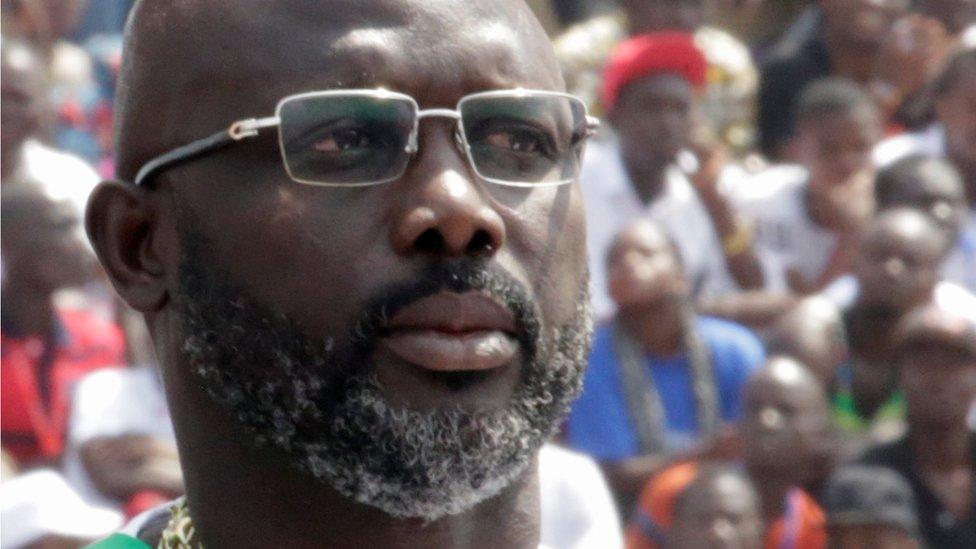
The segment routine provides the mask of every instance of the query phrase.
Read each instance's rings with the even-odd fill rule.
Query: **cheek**
[[[507,242],[496,258],[501,264],[527,281],[534,291],[546,316],[557,321],[569,318],[576,310],[578,300],[584,298],[580,294],[586,287],[586,238],[585,219],[581,193],[577,184],[534,189],[524,201],[508,211],[506,217]]]

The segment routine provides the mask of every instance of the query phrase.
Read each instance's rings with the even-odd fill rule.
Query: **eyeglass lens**
[[[411,159],[407,147],[416,124],[416,104],[404,97],[335,94],[331,95],[299,97],[283,102],[279,109],[281,146],[286,166],[292,178],[303,182],[336,185],[360,185],[390,180],[402,174]],[[567,97],[542,95],[498,95],[463,99],[459,107],[462,119],[461,129],[470,148],[470,159],[479,176],[496,181],[522,184],[557,183],[571,180],[579,174],[579,151],[586,129],[585,110],[581,102]]]

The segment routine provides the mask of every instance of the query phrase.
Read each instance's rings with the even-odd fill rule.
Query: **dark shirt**
[[[757,122],[761,151],[773,158],[778,147],[788,142],[793,135],[795,122],[795,110],[798,99],[807,84],[830,75],[831,64],[823,36],[823,23],[821,13],[813,8],[802,13],[795,24],[772,50],[760,68],[760,87],[758,93],[758,117]]]
[[[907,438],[903,438],[895,442],[874,447],[867,452],[859,461],[864,464],[887,467],[901,474],[910,484],[914,491],[919,519],[920,528],[923,539],[929,547],[942,549],[976,549],[976,497],[971,497],[968,516],[959,522],[943,505],[934,493],[926,486],[915,463]],[[973,475],[976,475],[976,433],[971,438],[971,450],[974,467]]]

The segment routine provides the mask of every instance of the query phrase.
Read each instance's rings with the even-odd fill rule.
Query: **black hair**
[[[915,185],[919,179],[926,179],[930,177],[940,177],[955,178],[962,189],[963,183],[961,176],[956,168],[948,161],[938,158],[925,155],[912,155],[897,161],[878,172],[875,183],[875,200],[879,211],[897,205],[897,195],[905,189]]]
[[[935,97],[942,97],[948,94],[955,89],[963,79],[967,73],[976,73],[976,47],[971,46],[959,49],[950,56],[943,69],[935,78],[932,85],[932,90]]]
[[[796,120],[799,125],[811,120],[815,120],[834,115],[848,115],[856,113],[869,113],[877,117],[878,110],[875,104],[867,93],[862,90],[856,83],[848,79],[839,77],[831,77],[818,80],[808,85],[801,94],[796,107]]]

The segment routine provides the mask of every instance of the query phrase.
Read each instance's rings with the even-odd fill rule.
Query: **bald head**
[[[525,4],[517,0],[493,0],[482,2],[455,2],[444,0],[334,0],[321,2],[241,0],[229,11],[224,3],[211,0],[187,0],[168,2],[145,0],[136,4],[127,27],[117,106],[118,174],[130,182],[141,163],[167,150],[223,129],[237,119],[271,115],[278,100],[291,94],[314,90],[381,87],[429,99],[429,106],[452,107],[464,92],[521,87],[562,91],[564,85],[547,36]]]
[[[766,365],[750,378],[744,390],[744,414],[741,428],[745,445],[747,467],[753,475],[774,475],[800,482],[811,472],[822,457],[829,428],[828,406],[825,391],[819,380],[795,359],[780,356],[771,358]]]
[[[831,380],[839,363],[843,360],[847,353],[843,322],[840,311],[836,305],[826,299],[818,297],[812,297],[803,300],[777,320],[770,334],[767,347],[771,354],[780,354],[792,357],[805,364],[816,377],[826,384]]]

